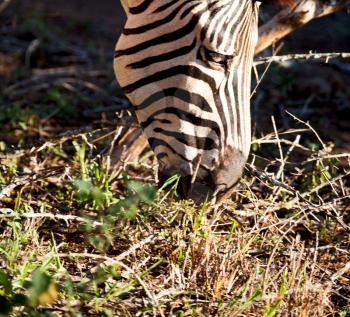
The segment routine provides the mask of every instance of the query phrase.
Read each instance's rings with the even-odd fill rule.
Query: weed
[[[35,115],[29,107],[24,107],[19,103],[15,103],[8,107],[2,107],[0,113],[0,124],[5,125],[9,125],[9,128],[15,129],[19,128],[25,131],[30,127],[35,126]]]

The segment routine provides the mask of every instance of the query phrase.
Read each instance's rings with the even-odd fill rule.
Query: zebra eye
[[[228,68],[234,56],[222,54],[211,50],[204,46],[201,46],[198,52],[198,57],[204,62],[209,63],[213,63],[224,68]]]

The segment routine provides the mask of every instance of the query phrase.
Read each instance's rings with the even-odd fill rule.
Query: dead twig
[[[37,181],[48,178],[53,176],[60,175],[63,177],[66,175],[65,171],[66,167],[53,167],[55,168],[50,168],[37,172],[28,174],[24,174],[16,177],[11,181],[12,182],[0,190],[0,201],[6,201],[10,199],[12,194],[17,187],[21,186]],[[62,171],[64,171],[63,173],[62,175]]]
[[[54,214],[50,213],[37,213],[33,212],[27,213],[19,213],[7,208],[0,208],[0,219],[20,218],[31,219],[43,219],[47,218],[53,220],[64,220],[65,222],[74,221],[85,223],[87,223],[87,222],[94,228],[104,225],[101,222],[97,221],[92,221],[88,219],[82,217],[71,215]]]
[[[311,53],[313,52],[306,54],[293,54],[279,55],[264,57],[260,57],[254,62],[254,66],[257,66],[263,64],[269,64],[272,62],[281,63],[292,60],[323,60],[327,63],[329,59],[340,58],[341,58],[345,59],[350,58],[350,53],[341,52],[319,53]]]
[[[323,150],[327,152],[328,150],[327,146],[325,144],[322,140],[318,133],[316,131],[311,125],[309,122],[306,122],[300,119],[293,114],[288,111],[285,112],[292,117],[292,118],[298,122],[303,124],[309,128],[314,134],[322,146]]]
[[[1,4],[0,5],[0,14],[9,6],[12,1],[13,0],[3,0]]]

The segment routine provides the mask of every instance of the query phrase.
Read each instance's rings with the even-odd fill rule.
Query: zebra
[[[251,141],[250,100],[251,72],[255,47],[258,39],[258,11],[260,3],[253,0],[122,0],[122,4],[127,16],[125,27],[116,45],[114,60],[114,68],[117,80],[132,105],[138,120],[158,161],[159,179],[163,181],[174,174],[180,175],[180,184],[178,190],[182,197],[200,201],[208,197],[214,202],[221,200],[230,194],[241,177],[248,157]]]

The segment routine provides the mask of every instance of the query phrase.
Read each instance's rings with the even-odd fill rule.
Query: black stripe
[[[242,135],[241,130],[245,129],[244,124],[240,119],[241,115],[244,111],[243,108],[245,105],[244,94],[243,96],[244,87],[238,87],[238,82],[239,84],[238,78],[239,74],[235,70],[233,80],[233,86],[235,102],[236,107],[235,107],[237,115],[237,129],[238,135]],[[246,16],[241,18],[244,20],[240,23],[244,23],[241,29],[241,32],[236,40],[240,42],[241,52],[237,52],[242,56],[240,58],[242,61],[245,57],[246,48],[247,44],[250,40],[249,31],[249,23],[251,20],[251,16]],[[242,93],[243,99],[241,104],[239,103],[238,96],[238,88]],[[245,66],[243,72],[244,73],[240,74],[243,83],[246,76],[246,68]],[[243,57],[241,54],[243,53]],[[249,105],[249,100],[248,103]]]
[[[182,159],[187,162],[192,162],[192,161],[188,159],[181,154],[176,152],[176,150],[170,145],[164,141],[163,140],[152,137],[147,139],[150,145],[154,152],[155,150],[155,148],[159,146],[163,146],[170,150],[171,151],[176,155],[180,157]],[[158,154],[158,159],[161,154],[162,154],[161,152],[159,156]]]
[[[199,5],[199,3],[197,3],[191,6],[185,10],[184,11],[181,15],[180,18],[181,19],[185,18],[193,9]]]
[[[129,8],[129,12],[132,14],[139,14],[145,12],[150,5],[152,4],[153,0],[145,0],[139,5],[135,7],[131,7]]]
[[[150,96],[140,105],[135,107],[136,111],[144,109],[156,102],[166,97],[175,97],[185,102],[186,103],[190,103],[195,105],[204,111],[212,113],[212,110],[208,102],[201,95],[191,92],[185,90],[177,87],[173,87],[162,90],[156,92]]]
[[[151,13],[158,13],[164,11],[176,3],[178,3],[178,0],[174,0],[170,1],[170,2],[163,5],[159,7],[154,11]]]
[[[193,114],[183,110],[173,107],[168,107],[159,110],[149,116],[147,120],[143,122],[140,122],[141,128],[145,129],[151,124],[155,121],[159,121],[160,120],[155,118],[155,117],[163,113],[167,114],[171,114],[175,115],[180,119],[184,121],[188,122],[194,125],[195,126],[200,126],[209,128],[216,133],[217,136],[220,144],[220,129],[217,123],[217,122],[199,117],[198,117]],[[161,122],[164,123],[171,123],[171,121],[167,119],[167,122]]]
[[[214,94],[217,92],[216,83],[214,79],[203,72],[198,68],[194,66],[190,65],[180,65],[174,67],[157,72],[149,76],[143,78],[133,83],[123,87],[122,88],[126,94],[132,93],[134,91],[146,85],[166,79],[175,76],[180,75],[184,75],[198,79],[205,82],[209,85],[212,92]]]
[[[159,133],[163,135],[175,138],[178,141],[188,146],[194,147],[194,148],[206,150],[212,150],[218,148],[218,146],[213,139],[206,137],[202,137],[189,135],[181,132],[169,131],[165,130],[161,128],[157,127],[158,128],[154,128],[154,132]]]
[[[175,18],[178,13],[178,12],[188,3],[184,2],[180,5],[173,11],[167,16],[162,19],[156,21],[136,28],[124,28],[123,33],[125,35],[139,34],[142,33],[152,30],[154,30],[158,27],[170,22]]]
[[[235,136],[234,124],[234,120],[233,111],[237,111],[236,112],[238,116],[237,109],[238,105],[236,102],[236,104],[232,103],[236,101],[232,100],[231,95],[228,88],[228,85],[226,85],[225,88],[225,94],[227,103],[231,126],[231,131],[230,131],[232,136]],[[236,95],[236,91],[234,91],[234,96]],[[238,117],[237,115],[237,121],[239,121]],[[234,84],[234,88],[232,89],[236,88]],[[230,74],[226,75],[229,76],[230,76]]]
[[[226,5],[222,7],[218,7],[214,9],[210,12],[210,15],[208,19],[208,23],[202,28],[200,36],[202,42],[203,41],[204,41],[207,32],[212,21],[213,16],[215,16],[218,12],[222,10],[226,7],[226,11],[228,11],[229,7],[227,6],[230,4],[226,4]],[[215,28],[214,29],[217,33],[217,28]],[[217,22],[218,24],[218,21]],[[212,42],[212,39],[211,40]]]
[[[128,64],[127,67],[134,69],[147,67],[153,64],[158,63],[165,61],[166,61],[188,54],[195,48],[196,44],[196,39],[194,39],[192,43],[190,45],[186,46],[180,48],[167,53],[150,57],[140,60],[140,61]]]
[[[246,13],[248,9],[244,9],[243,11],[242,9],[240,16],[239,14],[238,18],[236,14],[236,22],[232,25],[231,29],[228,29],[224,30],[224,33],[221,39],[221,40],[222,41],[217,44],[220,45],[223,43],[223,39],[226,32],[230,33],[228,34],[233,34],[234,31],[245,18]],[[229,49],[227,48],[231,46],[229,45],[232,45],[232,39],[231,41],[227,41],[225,49]],[[243,30],[242,30],[239,32],[244,34]],[[237,41],[235,42],[240,43],[242,42],[237,42]]]
[[[223,126],[224,132],[223,131],[224,136],[224,140],[226,138],[227,134],[227,119],[225,115],[225,113],[223,107],[222,100],[220,99],[220,95],[221,94],[217,93],[214,95],[215,101],[215,105],[220,118],[221,122]],[[227,82],[226,83],[227,85]]]
[[[222,22],[219,18],[215,23],[215,24],[213,28],[214,31],[210,34],[210,38],[209,41],[212,42],[213,42],[216,32],[218,32],[218,27],[220,22]],[[230,6],[226,6],[228,7],[226,8],[224,14],[223,12],[223,17],[225,17],[230,9]]]
[[[183,27],[179,29],[152,39],[141,43],[132,47],[125,49],[115,51],[114,57],[118,57],[124,55],[130,55],[135,54],[150,47],[171,42],[174,42],[179,39],[193,32],[197,24],[199,17],[194,15],[189,22]]]

